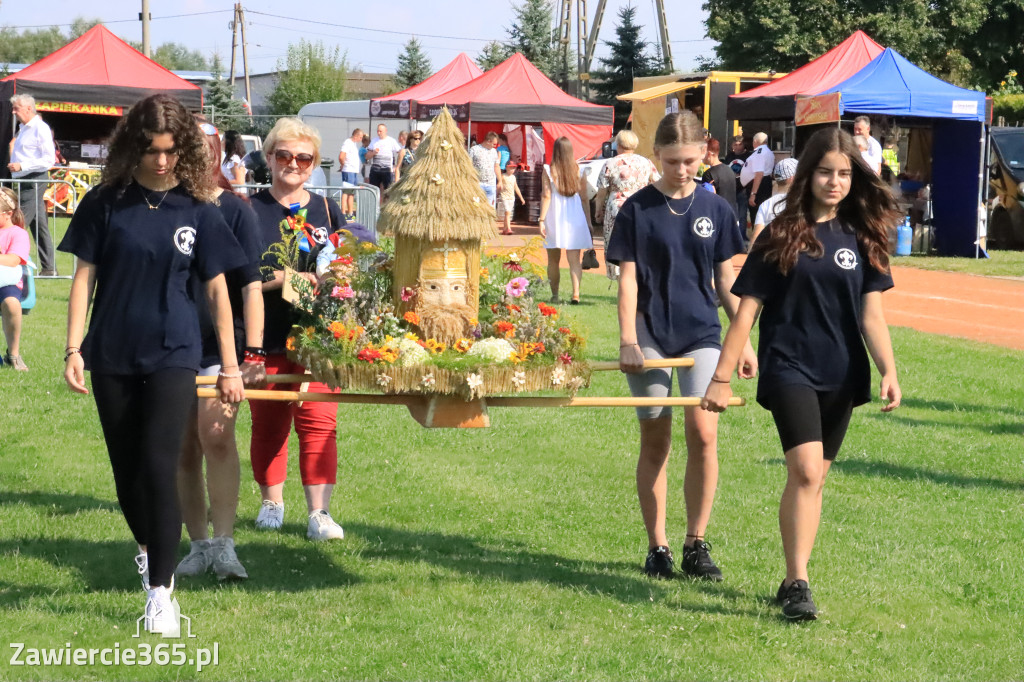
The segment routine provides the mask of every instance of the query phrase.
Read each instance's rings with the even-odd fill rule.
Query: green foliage
[[[278,81],[268,99],[272,114],[279,116],[294,116],[302,106],[312,102],[344,100],[348,98],[347,89],[347,76],[348,68],[346,56],[336,45],[332,50],[319,41],[314,43],[301,39],[298,44],[289,44],[287,58],[277,63]]]
[[[519,51],[536,67],[550,78],[556,78],[560,71],[552,31],[552,6],[550,0],[523,0],[522,4],[514,8],[515,18],[511,27],[506,29],[508,36],[505,47],[509,55]]]
[[[1024,121],[1024,94],[1008,94],[1006,95],[997,95],[993,96],[993,119],[997,121],[999,117],[1003,117],[1008,125],[1013,125]]]
[[[203,71],[210,69],[208,62],[200,50],[191,50],[183,44],[168,42],[160,45],[151,51],[151,59],[170,70]]]
[[[635,23],[636,8],[630,5],[620,8],[618,15],[618,22],[615,28],[616,41],[603,41],[610,51],[609,57],[598,59],[604,69],[592,71],[592,75],[595,79],[591,86],[597,95],[596,99],[599,103],[613,105],[615,109],[615,129],[623,128],[631,110],[631,103],[617,100],[616,96],[632,92],[634,78],[658,74],[661,70],[657,60],[648,53],[649,44],[641,38],[643,26]]]
[[[504,45],[496,41],[491,41],[486,44],[481,52],[477,57],[475,61],[484,72],[496,66],[509,57],[511,53]]]
[[[720,42],[715,50],[723,68],[748,71],[765,70],[790,71],[819,56],[860,28],[882,45],[894,48],[911,61],[930,72],[960,85],[990,88],[999,81],[1008,66],[1020,66],[1022,62],[1019,29],[1024,21],[1024,11],[1019,0],[904,0],[898,3],[882,3],[875,0],[773,0],[762,2],[743,0],[705,0],[707,36]]]
[[[211,75],[213,79],[207,86],[204,101],[211,123],[224,130],[234,129],[241,132],[249,130],[251,126],[251,119],[242,101],[234,98],[234,93],[230,83],[227,79],[222,78],[223,67],[219,55],[214,54],[211,66]]]
[[[1024,94],[1024,88],[1018,80],[1018,73],[1014,70],[1010,70],[999,84],[997,90],[993,93],[993,97],[1009,95],[1017,95]]]
[[[429,58],[423,51],[418,39],[413,37],[405,44],[403,52],[398,57],[398,66],[394,80],[395,85],[398,90],[403,90],[419,83],[426,79],[434,72]]]
[[[64,46],[70,40],[56,26],[44,29],[27,29],[21,32],[10,26],[0,27],[0,62],[7,64],[14,63],[30,64],[34,62]]]

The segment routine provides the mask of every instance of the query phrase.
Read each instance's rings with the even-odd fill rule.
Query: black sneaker
[[[695,540],[693,547],[684,547],[683,551],[682,570],[692,577],[717,582],[722,581],[724,576],[710,556],[711,545],[703,540]]]
[[[670,579],[674,577],[674,572],[673,568],[674,562],[672,554],[670,550],[667,546],[659,546],[650,549],[645,561],[644,572],[651,577]]]
[[[803,580],[797,580],[788,586],[780,586],[778,598],[782,606],[782,611],[785,618],[795,621],[802,620],[815,620],[818,612],[811,595],[811,590],[807,582]]]

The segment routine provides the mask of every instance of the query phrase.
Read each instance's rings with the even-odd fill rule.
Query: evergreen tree
[[[496,66],[509,57],[510,53],[506,47],[497,41],[492,41],[487,43],[475,61],[484,72]]]
[[[557,78],[561,69],[553,40],[553,29],[552,24],[553,10],[550,0],[524,0],[522,5],[514,8],[515,18],[511,27],[506,29],[508,37],[505,47],[510,54],[520,52],[536,67],[551,79]]]
[[[395,85],[399,91],[420,83],[434,73],[430,60],[422,50],[421,45],[414,36],[404,45],[404,50],[398,57],[398,66],[394,80]]]
[[[279,116],[294,116],[302,106],[311,102],[349,100],[347,89],[347,75],[348,69],[346,57],[337,46],[329,51],[321,41],[314,43],[301,39],[299,44],[289,44],[287,58],[277,64],[278,80],[268,99],[272,114]]]
[[[609,56],[598,59],[604,68],[592,72],[593,80],[591,86],[599,103],[613,105],[615,109],[615,129],[624,128],[631,109],[631,103],[617,100],[616,97],[633,91],[634,78],[653,75],[661,72],[657,59],[648,53],[649,44],[641,38],[642,26],[635,23],[636,8],[628,5],[619,10],[617,24],[615,28],[616,41],[603,41],[610,50]]]
[[[250,117],[242,101],[235,99],[230,82],[222,77],[223,66],[219,56],[215,53],[211,66],[212,79],[207,86],[204,98],[204,107],[207,111],[210,122],[222,130],[234,129],[245,133],[251,126]]]

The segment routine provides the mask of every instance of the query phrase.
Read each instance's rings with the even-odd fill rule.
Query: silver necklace
[[[170,191],[170,189],[165,191],[155,206],[150,201],[146,191],[141,185],[137,183],[137,185],[150,211],[151,210],[157,210],[166,198]]]
[[[691,199],[686,209],[681,213],[676,212],[671,206],[667,195],[663,193],[662,194],[668,209],[672,214],[680,217],[684,217],[689,211],[691,209],[694,202],[694,198],[696,193],[696,189],[695,187],[692,193],[691,191],[690,199]]]

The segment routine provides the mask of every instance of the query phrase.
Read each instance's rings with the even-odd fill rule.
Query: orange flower
[[[513,304],[507,304],[506,307],[507,308],[509,312],[521,312],[521,307],[517,305]]]
[[[563,334],[569,334],[571,333],[571,329],[567,327],[561,327],[557,329],[559,330],[558,331]]]
[[[315,328],[311,326],[305,328],[305,333],[307,337],[312,338],[315,332]]]
[[[346,331],[345,327],[342,323],[337,321],[332,321],[328,326],[328,330],[331,332],[335,339],[339,339]]]
[[[396,348],[389,346],[384,346],[379,349],[380,359],[388,363],[394,363],[398,357],[398,351]]]
[[[452,346],[456,351],[460,353],[466,353],[473,346],[473,341],[467,338],[461,338]]]
[[[498,334],[504,334],[508,338],[512,338],[516,329],[514,324],[503,320],[502,320],[495,323],[494,328]]]
[[[294,336],[289,336],[286,341],[286,348],[288,351],[292,351],[296,350],[296,340]]]
[[[538,304],[538,307],[543,316],[548,317],[557,317],[558,313],[557,309],[542,302]]]
[[[412,311],[408,311],[403,315],[403,319],[411,324],[415,325],[419,325],[421,320],[419,316],[416,312]]]

